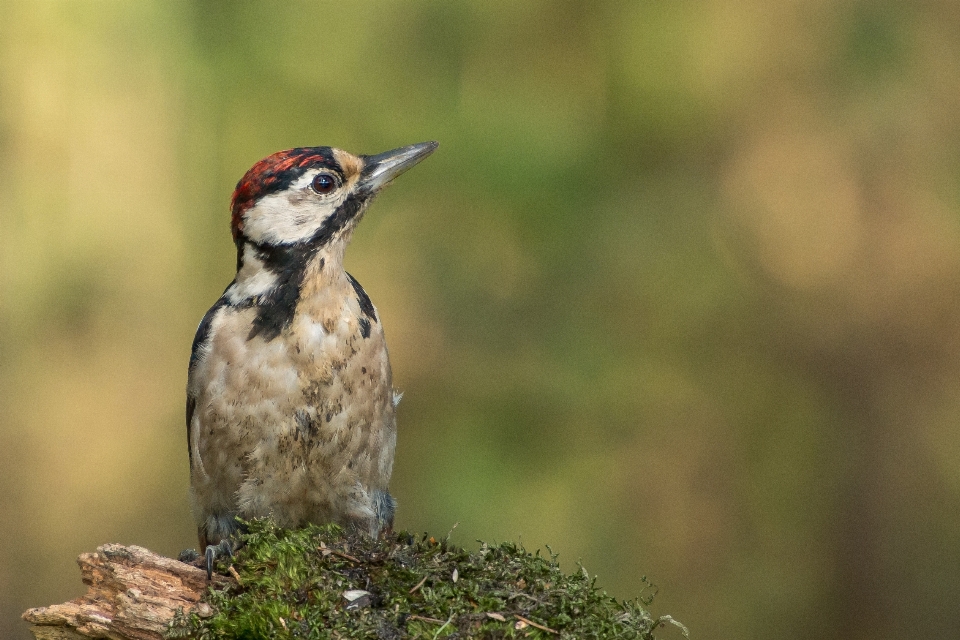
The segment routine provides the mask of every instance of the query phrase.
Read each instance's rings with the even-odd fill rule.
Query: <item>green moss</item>
[[[338,526],[312,526],[297,530],[283,530],[265,520],[247,523],[247,532],[240,537],[242,546],[232,561],[240,583],[208,591],[207,600],[214,612],[208,617],[178,615],[168,635],[172,638],[195,637],[203,639],[372,638],[387,640],[407,638],[600,638],[651,639],[656,628],[670,622],[684,630],[668,616],[653,618],[645,609],[653,598],[620,602],[601,591],[583,569],[567,576],[560,570],[556,555],[531,554],[515,544],[483,545],[473,554],[443,541],[401,533],[380,541],[345,534]],[[343,594],[362,590],[368,594],[352,593],[352,603]]]

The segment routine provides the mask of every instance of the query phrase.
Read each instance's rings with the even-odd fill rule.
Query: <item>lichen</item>
[[[394,640],[410,638],[598,638],[653,639],[655,629],[671,623],[685,636],[687,630],[667,616],[653,617],[647,610],[653,595],[620,602],[600,590],[582,567],[568,576],[560,568],[555,554],[531,553],[514,543],[481,544],[479,550],[470,553],[444,539],[400,533],[378,540],[348,534],[334,524],[286,531],[263,519],[246,523],[236,555],[220,564],[217,569],[239,579],[225,587],[208,589],[204,618],[195,613],[177,616],[168,633],[169,638],[195,637],[204,640],[367,638]],[[643,578],[644,588],[652,594],[655,589]]]

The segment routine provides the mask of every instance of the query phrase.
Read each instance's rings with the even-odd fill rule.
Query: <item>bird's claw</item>
[[[213,570],[214,566],[214,562],[217,557],[225,557],[233,558],[233,546],[229,539],[224,539],[217,545],[208,545],[205,550],[204,554],[205,558],[205,563],[208,580],[212,579]]]
[[[208,580],[212,580],[213,567],[215,556],[215,547],[211,546],[207,546],[205,550],[205,563]]]

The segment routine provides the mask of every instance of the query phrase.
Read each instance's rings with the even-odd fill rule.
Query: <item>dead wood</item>
[[[112,640],[160,640],[179,608],[188,613],[198,606],[197,613],[205,615],[210,606],[199,602],[209,583],[204,570],[154,553],[142,547],[107,544],[99,547],[95,553],[83,553],[77,561],[81,568],[82,580],[88,587],[87,593],[81,597],[62,604],[30,609],[23,614],[23,619],[31,623],[31,630],[38,640],[75,640],[87,638],[108,638]],[[228,581],[225,577],[214,575],[214,582]]]

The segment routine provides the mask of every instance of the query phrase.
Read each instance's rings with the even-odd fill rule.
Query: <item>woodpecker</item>
[[[370,156],[356,155],[331,147],[306,147],[280,151],[256,163],[240,180],[231,200],[232,234],[237,250],[237,275],[201,321],[193,342],[188,374],[186,416],[193,507],[201,552],[205,555],[208,573],[218,552],[229,550],[237,519],[269,516],[284,528],[333,522],[373,536],[391,528],[396,504],[388,489],[396,444],[395,393],[384,334],[377,310],[359,283],[343,269],[344,251],[369,202],[393,179],[434,152],[437,142],[425,142]]]

